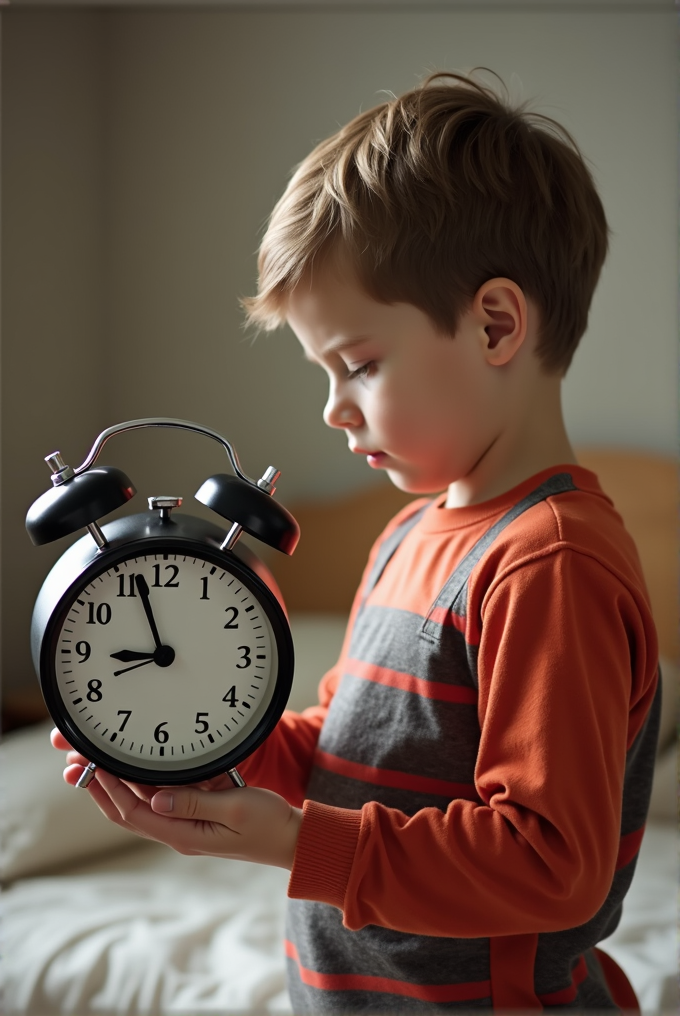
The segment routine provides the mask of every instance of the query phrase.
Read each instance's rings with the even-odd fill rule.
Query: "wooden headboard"
[[[268,562],[276,574],[289,611],[330,612],[348,612],[372,543],[388,520],[413,497],[386,483],[331,502],[294,505],[290,507],[301,526],[302,538],[294,556],[284,560],[280,554]],[[580,463],[598,474],[603,489],[611,497],[637,544],[646,578],[659,635],[662,654],[675,661],[680,661],[678,575],[678,554],[680,547],[678,523],[678,467],[674,459],[642,453],[602,448],[580,448],[577,453]]]

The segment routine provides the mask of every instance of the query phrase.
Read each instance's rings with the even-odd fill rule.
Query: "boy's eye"
[[[375,361],[368,361],[367,363],[347,373],[347,380],[351,380],[365,378],[371,375],[375,367]]]

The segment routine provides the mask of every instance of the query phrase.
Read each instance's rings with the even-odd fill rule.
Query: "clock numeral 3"
[[[237,669],[245,669],[251,665],[250,647],[246,646],[239,646],[238,650],[242,652],[241,662],[236,664]]]

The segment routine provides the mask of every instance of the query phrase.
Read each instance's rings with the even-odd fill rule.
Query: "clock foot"
[[[246,787],[247,785],[241,776],[236,768],[228,770],[228,774],[231,779],[233,783],[237,787]]]
[[[93,763],[89,763],[82,773],[75,786],[79,788],[87,788],[95,777],[96,769],[96,765]]]

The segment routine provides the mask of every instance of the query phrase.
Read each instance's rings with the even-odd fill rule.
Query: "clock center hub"
[[[153,660],[156,665],[162,667],[168,667],[174,662],[175,656],[175,652],[173,648],[167,645],[161,645],[154,651]]]

